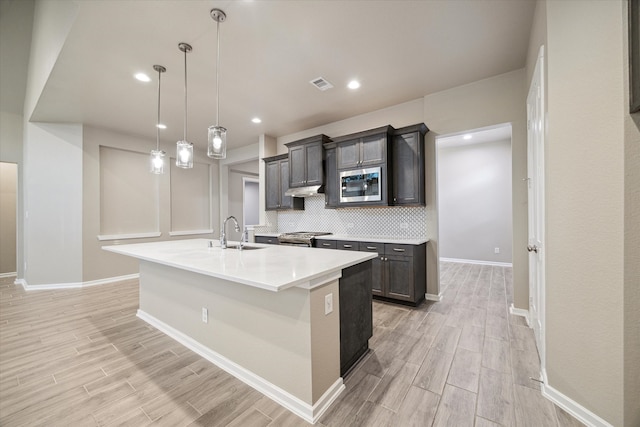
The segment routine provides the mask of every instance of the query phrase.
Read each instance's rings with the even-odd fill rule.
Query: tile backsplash
[[[426,218],[426,208],[422,206],[418,207],[392,207],[325,209],[325,199],[323,194],[305,198],[305,211],[297,211],[267,212],[267,224],[271,225],[270,231],[284,232],[301,231],[327,231],[335,234],[348,235],[354,237],[369,237],[422,239],[427,237]]]

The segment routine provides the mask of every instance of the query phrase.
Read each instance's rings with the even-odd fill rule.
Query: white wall
[[[624,36],[623,13],[626,1],[589,1],[569,2],[547,1],[548,75],[548,133],[545,145],[546,159],[546,350],[548,383],[550,388],[566,396],[616,427],[624,425],[623,387],[624,227],[625,196],[624,119],[627,108],[624,91]]]
[[[489,142],[450,146],[444,141],[438,143],[438,170],[439,236],[440,240],[439,253],[441,258],[489,262],[512,263],[512,223],[511,140]],[[494,254],[494,248],[499,248],[500,254]]]
[[[75,124],[44,124],[28,123],[26,126],[24,148],[25,177],[24,181],[25,207],[25,220],[24,243],[26,268],[24,278],[29,285],[41,285],[82,282],[82,126]]]

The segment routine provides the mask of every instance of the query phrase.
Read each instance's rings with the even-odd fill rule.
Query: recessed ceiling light
[[[252,122],[256,124],[258,124],[262,122],[261,118],[255,117],[251,119]]]
[[[160,129],[165,129],[168,127],[164,124],[160,123],[161,124],[157,124],[157,127]]]
[[[355,80],[353,80],[348,83],[348,88],[353,90],[357,89],[361,86],[359,81]]]
[[[138,80],[144,82],[150,82],[151,80],[151,79],[147,74],[143,73],[138,73],[133,76]]]
[[[464,140],[468,140],[472,139],[472,135],[471,134],[467,134],[463,136],[463,138]]]

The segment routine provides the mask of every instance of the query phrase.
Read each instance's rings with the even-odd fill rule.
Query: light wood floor
[[[9,279],[0,279],[0,426],[92,426],[96,425],[235,426],[303,426],[307,423],[135,317],[138,302],[137,280],[76,290],[35,291],[27,293]],[[442,263],[441,276],[444,298],[440,303],[425,303],[417,309],[374,301],[374,335],[370,342],[372,350],[345,381],[347,389],[320,420],[319,426],[578,426],[582,425],[541,396],[538,384],[528,378],[538,376],[539,363],[532,332],[519,317],[508,315],[512,287],[510,268]]]

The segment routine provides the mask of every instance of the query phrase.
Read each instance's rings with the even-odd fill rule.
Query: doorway
[[[259,179],[246,177],[243,177],[243,226],[248,228],[259,224]]]
[[[439,249],[440,261],[494,265],[510,267],[512,263],[513,218],[512,213],[512,177],[511,124],[504,124],[490,127],[471,130],[465,132],[440,136],[436,140],[437,183],[439,230]]]
[[[17,267],[17,189],[18,169],[17,164],[13,163],[0,162],[0,242],[2,242],[0,246],[0,277],[11,277],[16,275]]]

